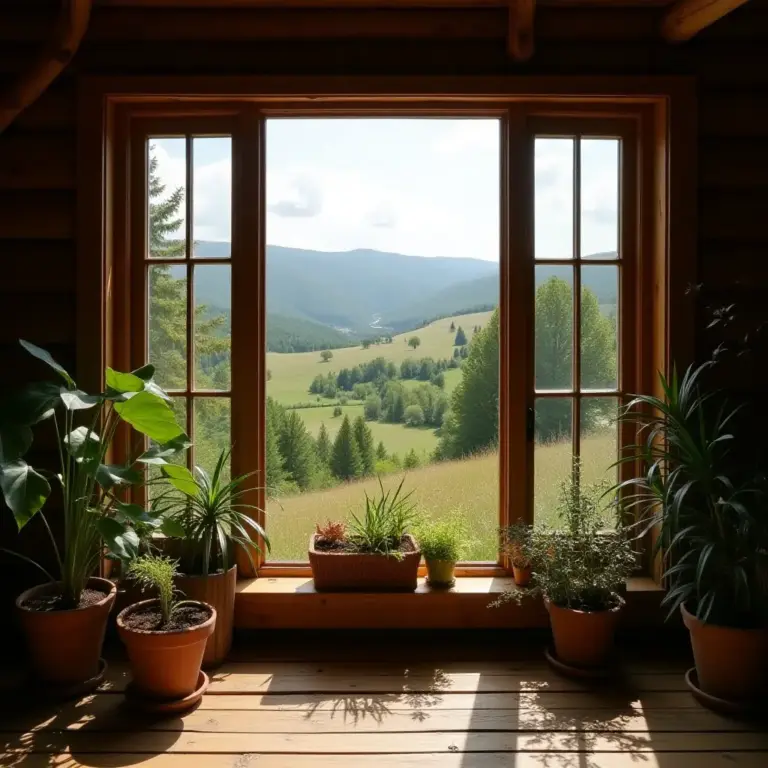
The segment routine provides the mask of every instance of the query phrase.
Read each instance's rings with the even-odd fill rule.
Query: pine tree
[[[454,344],[455,347],[459,347],[463,346],[467,344],[467,338],[463,328],[459,326],[455,337]]]
[[[368,476],[374,474],[375,470],[375,451],[373,434],[370,428],[366,423],[363,417],[359,416],[355,420],[353,427],[354,435],[357,445],[361,462],[361,471],[364,476]]]
[[[348,481],[360,476],[362,471],[362,464],[357,445],[348,416],[344,416],[343,422],[334,442],[331,460],[331,470],[338,479]]]
[[[278,438],[279,449],[282,457],[284,470],[297,486],[303,490],[308,489],[311,485],[316,466],[316,451],[314,441],[309,434],[303,421],[294,408],[286,414],[283,425]]]
[[[266,484],[269,495],[275,494],[280,488],[285,479],[285,474],[283,466],[282,458],[279,451],[277,431],[274,418],[270,418],[270,408],[267,409],[266,430]]]
[[[332,445],[323,421],[321,425],[319,433],[316,442],[317,457],[322,467],[329,467],[332,449]]]
[[[403,464],[404,468],[409,469],[414,469],[419,467],[420,461],[418,456],[413,448],[406,454]]]
[[[383,441],[379,441],[376,450],[376,458],[379,460],[386,460],[388,457],[387,451]]]
[[[450,325],[450,332],[454,332],[456,329],[456,327],[455,322],[452,321]]]

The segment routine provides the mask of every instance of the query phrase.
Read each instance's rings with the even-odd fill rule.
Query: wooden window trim
[[[80,83],[78,158],[78,264],[81,292],[89,298],[78,302],[78,373],[85,386],[100,386],[105,365],[127,359],[127,325],[123,325],[126,300],[126,252],[130,239],[127,211],[126,123],[145,118],[232,118],[253,137],[232,160],[235,194],[245,172],[261,173],[260,190],[264,190],[264,141],[257,110],[274,116],[286,111],[318,115],[369,114],[391,115],[402,108],[435,115],[460,112],[484,114],[523,103],[534,106],[535,117],[612,119],[633,115],[641,129],[638,183],[638,306],[654,320],[636,329],[637,383],[645,391],[657,391],[656,369],[669,371],[671,359],[684,366],[693,355],[693,302],[683,288],[696,280],[695,86],[688,78],[493,77],[489,78],[190,77],[84,78]],[[246,444],[251,455],[263,456],[263,431],[243,426],[265,417],[255,402],[263,402],[263,361],[246,374],[255,398],[239,399],[244,407],[232,412],[233,439]],[[530,222],[521,185],[502,184],[518,199],[502,199],[503,210],[510,213],[502,232],[502,250],[509,250],[509,229],[517,227],[531,246]],[[233,247],[265,247],[262,215],[233,220]],[[521,259],[512,259],[510,273],[500,276],[509,307],[519,298],[532,299],[531,278],[512,272]],[[502,178],[533,175],[524,152],[502,150]],[[499,429],[511,436],[525,429],[524,409],[517,408],[504,415]],[[307,566],[281,563],[260,568],[260,575],[305,576]],[[505,569],[492,564],[462,564],[460,575],[500,575]],[[525,490],[502,482],[502,509],[507,511]],[[527,128],[515,109],[506,124],[509,137]],[[511,445],[533,445],[511,439],[502,447],[500,459],[512,465]],[[502,349],[501,386],[521,377],[508,378],[509,357]],[[251,266],[252,285],[264,280],[263,267]],[[240,575],[255,575],[242,559]],[[507,140],[501,146],[521,148],[521,142]],[[233,339],[238,324],[233,302]],[[242,384],[233,377],[233,391]]]

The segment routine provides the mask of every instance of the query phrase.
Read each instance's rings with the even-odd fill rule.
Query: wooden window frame
[[[257,345],[265,349],[265,302],[253,302],[253,295],[262,296],[265,284],[265,225],[264,218],[265,156],[264,116],[397,116],[505,115],[501,155],[501,323],[524,330],[528,368],[533,376],[533,246],[532,225],[533,155],[531,126],[556,121],[558,134],[570,120],[575,124],[624,121],[637,132],[635,231],[621,246],[637,256],[631,266],[635,282],[630,298],[638,324],[622,323],[620,343],[633,351],[633,360],[625,362],[637,391],[658,392],[656,370],[669,371],[671,361],[684,366],[693,355],[693,299],[684,289],[696,279],[695,88],[687,78],[497,78],[283,78],[235,77],[103,78],[83,78],[79,96],[78,265],[82,298],[78,303],[78,374],[86,386],[100,387],[105,364],[127,368],[137,359],[138,347],[130,338],[132,312],[142,311],[132,290],[131,259],[137,235],[132,209],[141,201],[130,199],[131,178],[136,172],[129,145],[137,130],[184,124],[184,134],[198,134],[195,125],[229,125],[233,136],[232,315],[233,360],[232,389],[253,393],[249,398],[232,398],[233,472],[263,461],[266,387],[265,355],[248,366],[237,365],[236,340],[254,331]],[[526,440],[526,415],[533,393],[532,382],[511,374],[510,333],[504,333],[500,357],[500,389],[510,394],[500,402],[500,484],[501,525],[508,521],[510,509],[521,509],[532,519],[532,441]],[[256,552],[258,576],[305,576],[310,572],[307,563],[265,564]],[[462,564],[458,576],[505,576],[506,564]],[[237,212],[245,178],[258,178],[258,197],[245,217]],[[509,483],[510,470],[520,458],[530,470],[524,482]],[[255,576],[246,557],[238,558],[240,576]],[[258,252],[262,259],[237,259],[237,252]],[[263,493],[255,490],[248,501],[263,507]],[[514,246],[525,258],[508,258]]]

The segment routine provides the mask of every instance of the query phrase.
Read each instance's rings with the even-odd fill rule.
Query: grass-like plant
[[[358,552],[397,556],[401,554],[400,548],[403,537],[415,523],[417,516],[415,504],[410,501],[413,490],[402,496],[402,490],[405,478],[400,483],[395,491],[389,490],[385,491],[379,477],[380,494],[371,498],[365,493],[365,509],[362,517],[352,513],[348,525],[348,540]]]
[[[561,527],[556,529],[534,528],[532,534],[533,575],[534,591],[539,591],[554,604],[563,608],[586,611],[608,610],[622,604],[620,589],[635,568],[636,559],[629,530],[618,522],[613,530],[606,530],[606,484],[582,485],[579,459],[574,459],[571,475],[562,483],[558,507]]]
[[[79,389],[71,376],[46,350],[21,340],[23,348],[58,374],[59,382],[44,381],[31,384],[0,406],[0,488],[20,530],[39,512],[47,530],[58,566],[62,590],[62,607],[75,607],[98,563],[104,544],[119,560],[128,561],[137,555],[140,542],[135,527],[151,519],[139,505],[124,502],[123,490],[143,482],[145,465],[165,465],[167,459],[190,444],[168,403],[169,397],[153,382],[154,366],[148,365],[129,373],[122,373],[106,368],[106,390],[97,394],[88,394]],[[32,427],[43,421],[51,421],[57,438],[59,469],[55,472],[31,466],[23,459],[33,441]],[[109,449],[121,423],[132,427],[138,437],[132,457],[123,464],[108,464]],[[52,493],[52,485],[60,491],[60,502],[63,515],[63,546],[59,547],[43,508]],[[33,560],[16,552],[9,552],[37,566],[52,582],[58,579]],[[155,441],[147,450],[144,437]]]
[[[768,627],[768,518],[765,493],[758,477],[737,452],[736,423],[740,408],[721,405],[718,393],[704,390],[702,379],[715,362],[689,367],[680,379],[675,372],[669,380],[660,376],[664,397],[636,396],[628,405],[621,418],[639,424],[643,442],[630,448],[620,462],[641,463],[644,472],[620,485],[617,490],[625,492],[624,509],[638,518],[646,528],[656,526],[659,532],[654,551],[662,554],[667,589],[663,602],[673,614],[683,604],[702,621],[734,627]]]
[[[255,473],[245,474],[228,480],[225,473],[231,456],[231,448],[221,451],[212,475],[199,466],[192,473],[186,467],[175,465],[162,466],[162,473],[168,480],[171,487],[160,494],[155,502],[155,508],[167,522],[165,530],[168,534],[182,539],[181,567],[184,573],[206,576],[219,571],[226,571],[233,565],[233,544],[241,545],[252,563],[251,548],[260,549],[256,541],[261,538],[269,550],[270,544],[264,528],[252,518],[253,511],[261,511],[254,505],[244,503],[243,498],[253,489],[245,487],[245,481]]]
[[[527,568],[531,566],[533,558],[532,546],[533,542],[533,527],[521,519],[500,530],[500,549],[502,554],[506,555],[513,566],[517,568]]]
[[[142,589],[156,593],[162,617],[162,626],[167,626],[170,622],[179,605],[177,598],[177,591],[174,586],[174,580],[178,572],[177,567],[177,562],[165,557],[153,555],[143,555],[132,561],[128,569],[128,576],[138,584]]]
[[[414,527],[414,533],[425,560],[457,562],[462,559],[471,543],[469,529],[465,515],[459,510],[455,510],[444,518],[436,519],[421,518]]]

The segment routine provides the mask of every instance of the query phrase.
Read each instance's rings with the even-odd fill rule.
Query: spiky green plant
[[[642,442],[630,447],[619,463],[631,462],[642,467],[643,473],[620,484],[616,490],[624,493],[624,509],[638,518],[645,531],[652,526],[659,530],[654,553],[662,555],[667,589],[663,602],[674,613],[682,603],[702,621],[738,627],[768,626],[768,518],[765,495],[758,477],[752,474],[736,454],[736,421],[740,408],[723,405],[718,393],[705,390],[702,380],[714,360],[697,366],[690,366],[680,379],[675,371],[669,380],[660,375],[663,397],[637,395],[622,413],[622,419],[638,425]]]
[[[389,490],[385,491],[379,477],[380,495],[369,497],[366,491],[364,515],[360,517],[352,513],[348,525],[347,539],[359,552],[398,556],[403,537],[416,520],[416,507],[410,501],[413,491],[401,496],[405,477],[400,483],[395,491]]]
[[[258,548],[257,539],[261,538],[269,550],[270,544],[264,528],[251,517],[259,508],[241,501],[252,489],[244,487],[245,481],[256,473],[249,473],[227,480],[226,475],[232,448],[220,452],[212,476],[199,466],[192,473],[185,467],[170,464],[161,468],[171,487],[158,495],[155,506],[160,515],[170,522],[166,527],[171,534],[182,539],[182,553],[181,566],[185,573],[207,576],[220,570],[227,571],[234,562],[233,544],[241,545],[252,563],[251,548]],[[173,491],[181,491],[181,497]]]
[[[165,557],[153,555],[144,555],[131,562],[127,575],[145,590],[156,592],[162,616],[162,626],[168,626],[179,604],[177,598],[177,591],[174,586],[174,580],[178,572],[177,567],[177,562]]]

